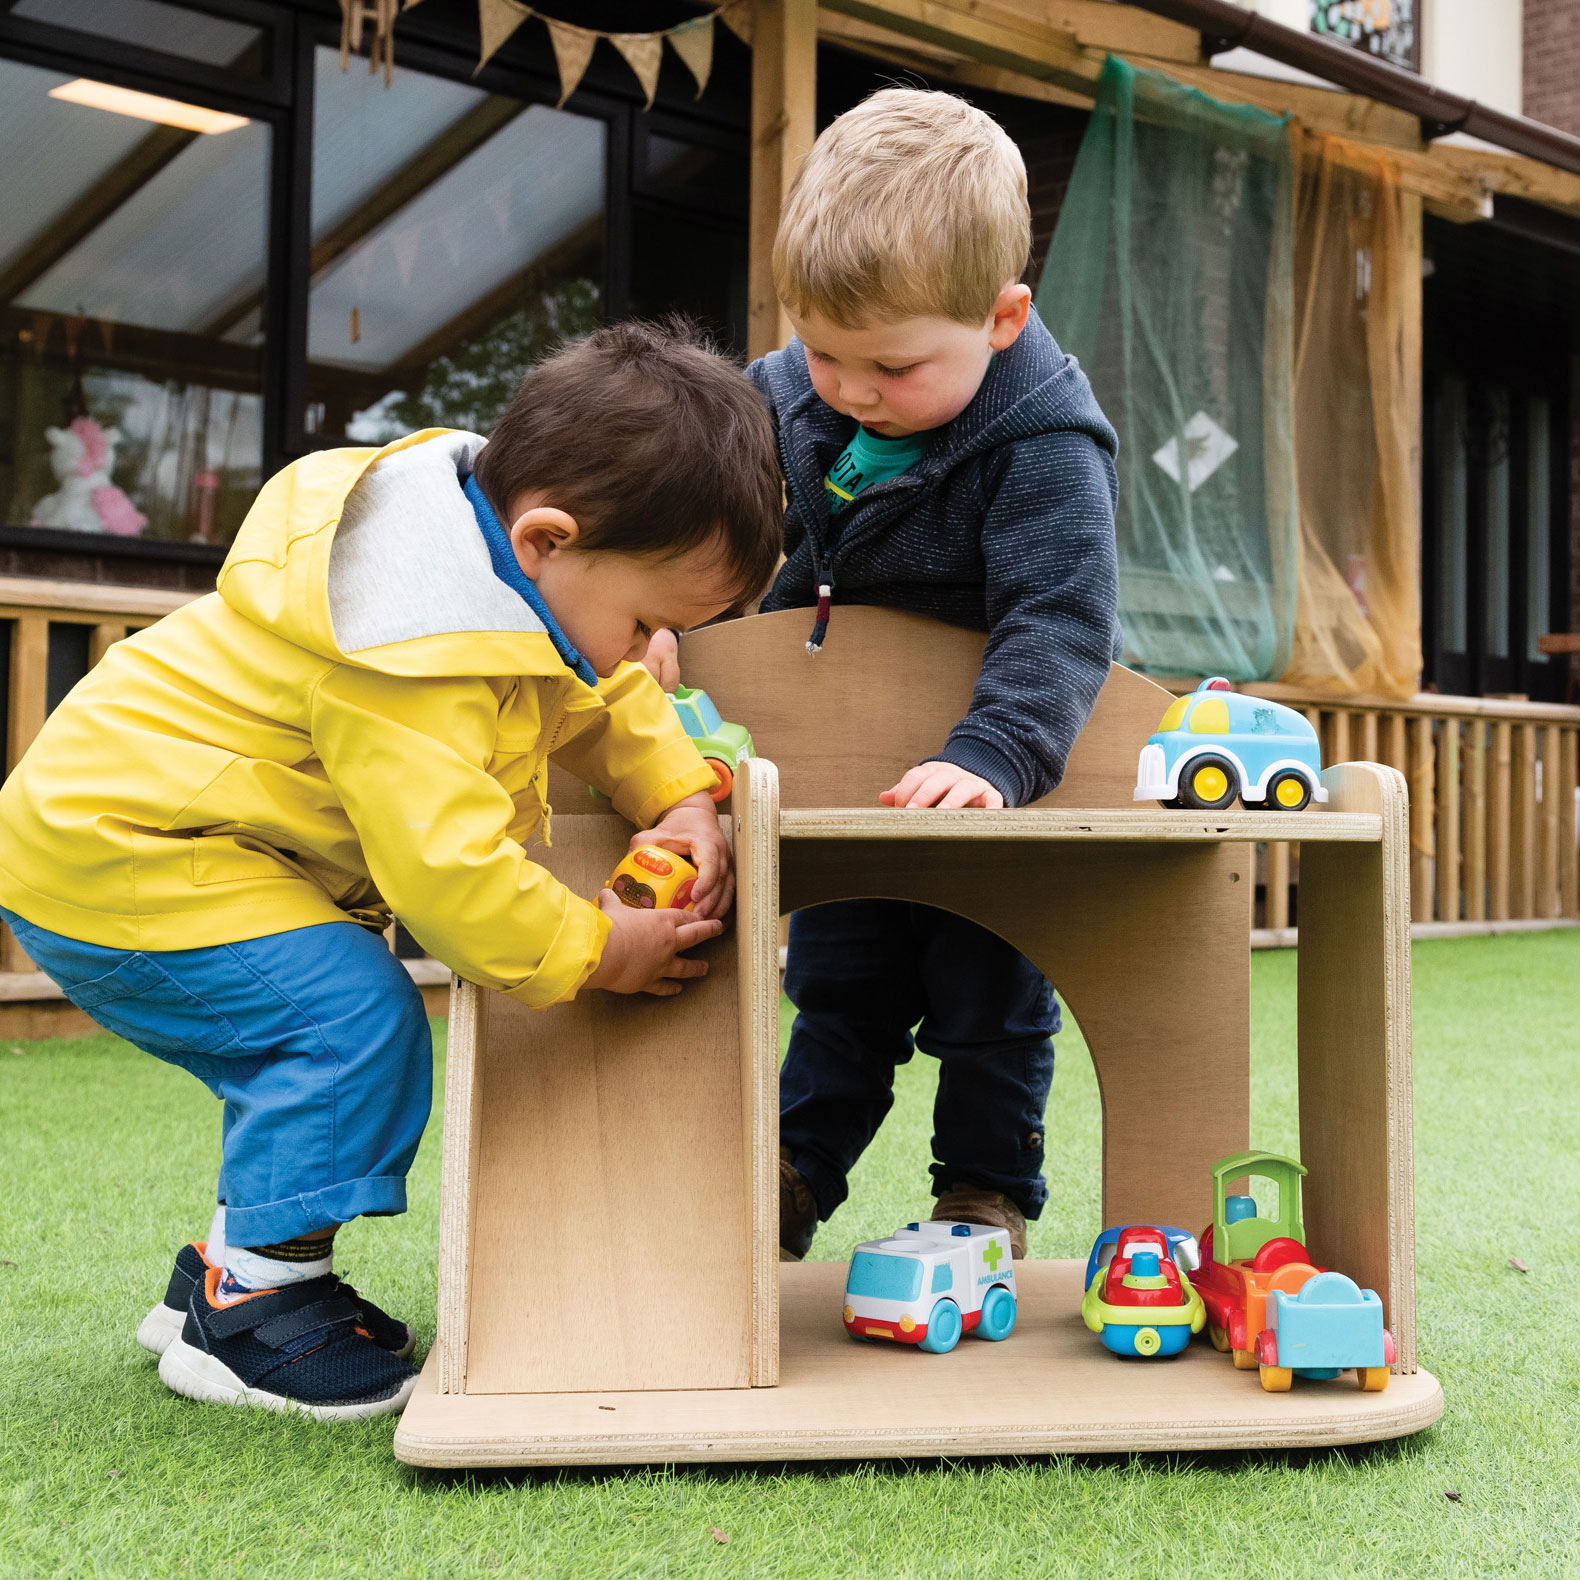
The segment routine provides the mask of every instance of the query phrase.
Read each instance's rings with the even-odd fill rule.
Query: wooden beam
[[[174,376],[211,387],[252,392],[260,389],[261,361],[259,349],[199,335],[90,318],[83,324],[78,349],[82,358],[96,367],[121,369],[146,374],[158,384]],[[67,357],[62,315],[46,315],[42,340],[39,336],[40,316],[29,310],[0,305],[0,348],[11,342],[27,354],[23,366],[39,357]]]
[[[160,125],[151,131],[40,232],[0,275],[0,304],[12,302],[52,268],[167,166],[201,133]]]
[[[401,168],[369,194],[347,215],[312,245],[309,272],[315,277],[458,165],[523,112],[528,106],[516,97],[489,94],[442,131]],[[255,291],[224,308],[205,328],[204,332],[217,338],[225,334],[258,308],[263,294]]]
[[[1433,162],[1479,182],[1489,191],[1504,194],[1580,216],[1580,176],[1530,159],[1482,149],[1438,142],[1431,146],[1428,156]]]
[[[754,358],[786,344],[792,331],[774,290],[771,264],[772,250],[782,207],[798,169],[816,134],[817,0],[752,0],[753,30],[751,158],[748,289],[748,354]]]

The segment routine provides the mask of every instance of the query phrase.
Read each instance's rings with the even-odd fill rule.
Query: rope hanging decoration
[[[726,0],[705,14],[653,32],[615,32],[586,28],[545,14],[519,0],[478,0],[480,45],[478,72],[522,24],[535,16],[546,25],[562,86],[558,103],[563,106],[583,78],[599,40],[608,40],[629,64],[645,95],[644,109],[652,108],[666,42],[687,68],[697,85],[696,98],[702,97],[712,73],[716,22],[722,21],[749,47],[752,37],[750,0]],[[393,81],[393,31],[398,12],[419,4],[418,0],[339,0],[342,15],[341,68],[347,69],[351,53],[361,54],[365,30],[369,36],[369,71],[383,70],[386,86]]]

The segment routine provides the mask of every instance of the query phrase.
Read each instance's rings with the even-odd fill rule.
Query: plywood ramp
[[[1022,1292],[1020,1322],[1009,1340],[996,1344],[966,1338],[946,1357],[897,1346],[853,1343],[840,1322],[844,1263],[812,1263],[784,1267],[781,1386],[756,1390],[443,1397],[435,1392],[432,1360],[397,1429],[395,1451],[407,1463],[445,1469],[475,1466],[803,1460],[839,1457],[914,1457],[1330,1446],[1386,1439],[1418,1431],[1440,1418],[1444,1399],[1436,1379],[1424,1372],[1393,1378],[1383,1393],[1362,1393],[1351,1374],[1328,1383],[1296,1382],[1290,1393],[1265,1394],[1255,1372],[1236,1372],[1227,1357],[1198,1342],[1175,1360],[1127,1363],[1104,1350],[1077,1315],[1082,1263],[1032,1262],[1016,1264]]]
[[[504,995],[470,989],[459,995],[447,1102],[438,1355],[447,1392],[502,1393],[622,1388],[735,1388],[774,1381],[775,1346],[777,974],[773,947],[773,767],[755,762],[741,777],[732,827],[741,856],[739,925],[698,952],[710,974],[674,999],[592,993],[546,1011],[532,1012]],[[547,863],[574,891],[593,895],[626,850],[631,830],[618,817],[587,815],[558,818]]]

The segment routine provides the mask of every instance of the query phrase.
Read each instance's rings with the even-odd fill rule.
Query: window
[[[0,238],[0,506],[7,524],[175,540],[229,541],[261,480],[262,321],[238,315],[238,303],[261,300],[266,274],[271,130],[260,121],[0,58],[0,104],[8,155],[0,169],[0,206],[8,217]]]
[[[870,1298],[901,1301],[912,1300],[920,1293],[922,1274],[922,1263],[914,1258],[859,1251],[853,1257],[847,1285],[848,1294]]]
[[[380,444],[427,425],[489,430],[534,362],[562,339],[589,332],[603,317],[605,123],[403,68],[394,92],[365,71],[341,72],[337,50],[319,48],[316,63],[311,289],[309,315],[308,429],[317,434]]]
[[[930,1292],[936,1294],[951,1291],[953,1282],[952,1270],[948,1263],[943,1263],[935,1267]]]

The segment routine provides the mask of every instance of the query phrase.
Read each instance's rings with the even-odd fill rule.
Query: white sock
[[[208,1234],[204,1255],[210,1265],[223,1266],[226,1248],[225,1233],[226,1209],[225,1203],[221,1202],[216,1207]]]
[[[326,1275],[331,1271],[333,1239],[324,1241],[324,1255],[308,1261],[274,1259],[260,1254],[253,1250],[229,1245],[225,1247],[220,1291],[222,1295],[278,1288]]]

